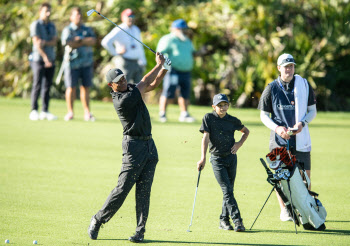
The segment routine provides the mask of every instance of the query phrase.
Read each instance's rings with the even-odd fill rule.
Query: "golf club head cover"
[[[273,149],[271,152],[266,155],[266,159],[268,163],[274,167],[275,167],[274,163],[277,161],[279,161],[283,162],[286,166],[290,168],[293,167],[296,162],[296,157],[289,152],[288,154],[288,150],[285,148],[287,147],[280,147]],[[278,167],[280,165],[277,165],[277,169]]]

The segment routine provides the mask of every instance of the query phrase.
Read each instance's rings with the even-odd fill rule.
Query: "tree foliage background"
[[[228,94],[237,106],[256,107],[260,96],[265,86],[279,75],[275,64],[280,53],[291,53],[297,61],[296,72],[307,79],[315,90],[319,110],[350,110],[350,94],[348,89],[350,84],[350,5],[349,0],[215,0],[211,1],[189,0],[170,0],[166,1],[156,0],[118,0],[84,1],[60,0],[51,2],[52,6],[51,20],[55,23],[59,38],[64,27],[69,24],[70,7],[79,5],[85,14],[92,7],[119,25],[121,11],[126,8],[132,8],[136,13],[136,24],[141,28],[143,41],[154,50],[161,36],[168,33],[172,21],[179,18],[185,19],[190,27],[189,34],[193,41],[195,48],[208,54],[196,58],[193,74],[193,87],[192,102],[199,104],[210,104],[212,94],[220,92]],[[32,74],[28,59],[32,46],[29,30],[30,23],[38,18],[38,8],[43,1],[18,0],[16,1],[0,0],[1,5],[0,12],[0,94],[9,97],[29,97],[32,81]],[[84,19],[86,24],[93,27],[98,39],[94,51],[95,67],[94,86],[91,92],[92,99],[101,99],[108,96],[109,91],[106,87],[104,76],[106,72],[113,64],[110,55],[100,45],[101,40],[114,26],[96,14]],[[65,89],[62,83],[52,87],[53,97],[63,98]],[[63,50],[59,40],[57,48],[56,75],[62,62]],[[154,54],[146,50],[148,69],[154,66]],[[156,92],[149,100],[157,100]]]

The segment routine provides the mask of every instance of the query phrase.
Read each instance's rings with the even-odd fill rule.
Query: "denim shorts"
[[[68,66],[65,68],[64,75],[65,84],[66,88],[72,87],[76,87],[80,79],[81,85],[85,87],[91,87],[92,85],[93,71],[93,66],[91,65],[92,66],[80,67],[82,68],[73,69]]]
[[[189,99],[190,95],[191,85],[191,72],[181,72],[176,70],[172,68],[170,73],[167,73],[164,78],[162,96],[164,96],[169,99],[173,99],[175,97],[175,93],[177,88],[180,87],[180,96],[184,98],[185,99]]]

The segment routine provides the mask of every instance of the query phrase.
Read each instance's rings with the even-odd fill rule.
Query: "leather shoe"
[[[144,233],[140,232],[136,232],[133,236],[129,237],[129,241],[136,243],[140,243],[143,242],[144,238]]]
[[[240,220],[238,220],[233,223],[235,224],[234,231],[238,232],[242,232],[245,231],[245,228],[242,221]]]
[[[233,230],[233,228],[229,221],[227,220],[220,220],[219,229],[228,230]]]
[[[99,230],[102,224],[102,223],[98,221],[95,217],[96,216],[92,216],[90,224],[88,228],[88,232],[89,236],[92,240],[96,240],[98,236]]]

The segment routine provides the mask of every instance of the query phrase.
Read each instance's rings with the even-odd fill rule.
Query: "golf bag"
[[[325,226],[324,223],[326,219],[327,213],[321,202],[318,199],[318,194],[308,190],[310,184],[310,180],[304,168],[302,163],[295,159],[295,156],[290,153],[291,152],[284,147],[273,149],[266,157],[267,161],[271,169],[275,170],[275,174],[268,168],[262,159],[261,160],[268,174],[268,182],[273,185],[275,185],[276,190],[281,197],[296,225],[302,224],[305,230],[325,230]]]

